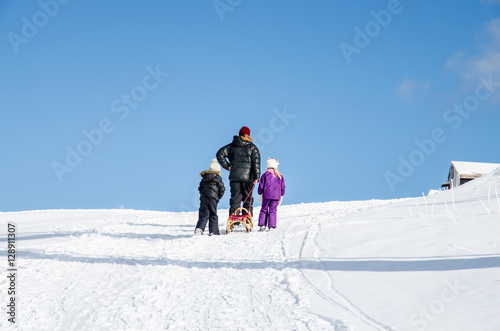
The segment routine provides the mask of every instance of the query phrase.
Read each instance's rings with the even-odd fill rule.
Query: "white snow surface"
[[[284,205],[278,208],[278,228],[273,232],[244,232],[243,227],[226,236],[224,228],[228,210],[219,210],[220,236],[193,236],[197,212],[166,212],[123,210],[50,210],[0,213],[1,226],[2,276],[0,280],[1,303],[0,329],[39,330],[388,330],[500,330],[500,169],[457,188],[418,198]],[[8,322],[7,223],[16,224],[16,324]]]

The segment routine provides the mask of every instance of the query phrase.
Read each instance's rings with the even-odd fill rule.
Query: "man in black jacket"
[[[229,214],[231,214],[240,207],[241,203],[251,192],[254,184],[258,183],[260,176],[260,153],[257,147],[253,144],[253,140],[250,136],[250,129],[245,126],[239,130],[239,135],[233,137],[233,142],[219,149],[216,155],[218,161],[222,167],[230,172],[229,176],[231,193]],[[243,206],[246,209],[253,215],[252,197],[248,197]]]

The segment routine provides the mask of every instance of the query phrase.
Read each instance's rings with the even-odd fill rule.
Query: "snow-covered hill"
[[[237,232],[216,237],[192,236],[197,217],[195,212],[176,213],[126,210],[58,210],[0,213],[1,225],[2,276],[0,280],[1,306],[0,329],[45,330],[243,330],[498,330],[500,325],[500,174],[500,169],[452,191],[403,200],[338,202],[281,206],[278,211],[278,229],[273,232]],[[11,283],[8,262],[8,224],[15,224],[15,297],[8,294]],[[10,297],[15,299],[15,325],[8,321]],[[228,210],[219,210],[220,228],[224,226]]]

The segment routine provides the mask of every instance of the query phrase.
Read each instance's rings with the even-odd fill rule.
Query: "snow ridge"
[[[193,237],[197,214],[126,210],[59,210],[0,213],[4,230],[8,223],[15,223],[18,230],[18,319],[15,326],[6,319],[6,304],[1,307],[0,329],[45,330],[141,330],[147,329],[204,330],[444,330],[495,330],[500,323],[498,313],[500,250],[499,224],[500,216],[500,169],[452,190],[412,199],[335,202],[281,206],[278,212],[278,229],[273,232],[245,232],[243,227],[228,235]],[[228,210],[219,210],[221,229],[226,221]],[[6,276],[0,279],[0,291],[8,288]],[[5,257],[7,247],[0,247]],[[6,243],[5,231],[1,241]]]

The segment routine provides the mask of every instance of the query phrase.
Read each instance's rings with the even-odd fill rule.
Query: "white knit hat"
[[[267,167],[268,169],[271,168],[277,169],[279,164],[279,161],[275,159],[271,158],[268,158],[267,161]]]
[[[218,160],[214,158],[211,163],[209,167],[209,170],[212,171],[220,173],[221,172],[221,168],[217,161]]]

